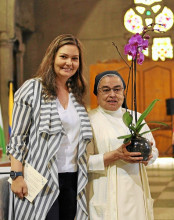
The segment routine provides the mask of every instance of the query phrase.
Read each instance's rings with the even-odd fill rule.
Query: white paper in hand
[[[31,203],[33,200],[42,189],[47,182],[47,179],[41,175],[38,171],[33,168],[30,164],[26,163],[25,162],[24,171],[24,179],[26,182],[28,189],[28,195],[26,197]]]
[[[30,164],[26,163],[25,162],[24,171],[24,179],[27,185],[28,189],[28,195],[24,197],[27,198],[31,203],[34,199],[42,189],[45,185],[47,183],[47,179],[41,175],[38,171],[33,168]],[[12,183],[12,182],[11,178],[9,178],[8,182]]]

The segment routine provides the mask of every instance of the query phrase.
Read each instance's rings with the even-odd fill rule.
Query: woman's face
[[[79,67],[79,51],[77,47],[78,46],[72,45],[65,45],[61,47],[60,47],[55,57],[54,66],[54,70],[56,74],[58,79],[66,82],[70,77],[74,75]]]
[[[97,96],[98,104],[103,108],[107,110],[114,111],[118,109],[119,109],[120,106],[122,106],[124,99],[124,93],[123,84],[121,80],[118,76],[104,76],[99,83],[98,88]]]

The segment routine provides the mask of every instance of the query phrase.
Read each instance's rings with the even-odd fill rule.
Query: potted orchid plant
[[[158,29],[154,29],[155,24],[151,24],[145,27],[144,28],[142,34],[137,33],[130,38],[128,44],[126,44],[124,50],[125,54],[131,56],[132,58],[131,66],[129,66],[120,53],[119,54],[129,67],[129,78],[130,80],[130,75],[132,78],[132,104],[134,112],[134,119],[136,120],[133,120],[133,111],[130,113],[126,108],[126,111],[123,116],[123,121],[130,131],[130,134],[128,135],[118,137],[118,139],[124,139],[124,143],[127,143],[131,141],[131,142],[132,143],[127,146],[127,150],[131,152],[141,152],[144,161],[148,160],[148,158],[152,151],[151,144],[148,140],[141,136],[146,133],[154,131],[160,129],[160,127],[155,128],[144,132],[141,132],[141,130],[146,123],[144,120],[149,113],[150,113],[153,108],[155,104],[160,99],[156,99],[151,102],[151,103],[147,108],[141,115],[138,119],[137,116],[137,112],[136,89],[136,70],[137,64],[142,64],[144,60],[144,57],[143,50],[146,50],[148,47],[148,39],[151,37],[146,33],[150,31],[154,31],[162,32]],[[148,123],[156,123],[167,126],[165,125],[168,125],[162,122],[152,121]],[[128,81],[128,82],[126,90],[126,98],[127,96],[129,82],[129,80]],[[114,43],[113,43],[117,50],[119,53],[118,48],[117,48]]]
[[[146,123],[144,120],[149,113],[150,113],[154,106],[157,101],[159,101],[159,99],[156,99],[151,102],[151,103],[141,115],[135,124],[134,122],[133,124],[133,117],[130,112],[126,111],[123,116],[123,121],[127,127],[128,127],[131,132],[131,134],[118,137],[118,139],[124,139],[124,143],[130,142],[132,143],[127,146],[127,150],[131,152],[141,152],[144,161],[148,160],[148,158],[152,151],[151,144],[148,139],[144,138],[143,135],[149,132],[151,132],[160,129],[160,127],[157,127],[153,129],[147,131],[141,132],[141,130]],[[155,121],[151,121],[147,123],[155,123],[160,124],[165,126],[169,126],[168,125],[162,122]]]

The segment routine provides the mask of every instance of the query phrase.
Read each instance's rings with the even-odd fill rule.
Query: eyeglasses
[[[104,95],[107,95],[111,93],[111,89],[115,94],[121,94],[123,89],[122,87],[114,87],[112,88],[104,86],[100,88],[97,89]]]

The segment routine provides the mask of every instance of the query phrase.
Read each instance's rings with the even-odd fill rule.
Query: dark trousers
[[[75,216],[76,216],[77,200],[77,172],[73,173],[59,173],[59,185],[60,193],[58,197],[53,204],[47,215],[46,220],[74,220]]]

